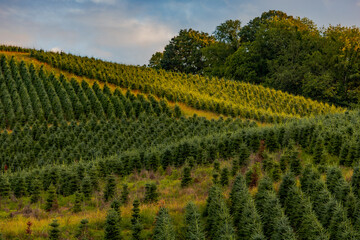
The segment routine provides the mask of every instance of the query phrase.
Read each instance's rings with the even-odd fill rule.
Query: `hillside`
[[[55,236],[59,239],[118,239],[120,235],[126,239],[358,239],[360,226],[359,211],[360,202],[359,137],[360,111],[350,111],[323,103],[254,85],[227,80],[175,73],[141,67],[122,65],[84,57],[2,46],[3,53],[0,57],[0,132],[0,234],[5,239],[47,239]],[[203,114],[189,116],[189,110]]]
[[[345,109],[335,107],[330,105],[310,100],[300,96],[296,96],[255,85],[227,80],[214,78],[210,79],[194,75],[189,75],[155,70],[150,68],[136,67],[101,61],[93,58],[80,57],[69,54],[47,52],[32,50],[30,56],[42,62],[48,63],[52,66],[75,74],[122,87],[140,91],[145,94],[149,93],[161,98],[165,98],[172,102],[180,102],[196,109],[234,117],[238,116],[244,118],[252,119],[264,122],[280,122],[289,119],[328,113],[341,112]],[[11,50],[11,47],[2,46],[0,49],[5,50]],[[20,49],[20,51],[25,51],[30,52],[30,49]]]

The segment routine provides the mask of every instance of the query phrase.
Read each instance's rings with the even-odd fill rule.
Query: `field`
[[[85,57],[5,46],[0,46],[0,61],[0,203],[0,231],[2,239],[120,239],[185,239],[360,239],[360,234],[360,156],[359,139],[360,112],[255,85],[228,80],[171,72],[144,67],[123,65]]]

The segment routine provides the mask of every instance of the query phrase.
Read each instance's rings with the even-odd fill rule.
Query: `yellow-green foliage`
[[[190,75],[153,69],[144,67],[130,66],[107,62],[91,58],[74,56],[70,54],[33,51],[32,56],[55,67],[67,70],[79,75],[97,79],[104,82],[108,82],[126,88],[136,89],[146,93],[151,93],[159,97],[165,97],[171,101],[182,102],[197,109],[207,110],[225,115],[255,119],[264,122],[278,122],[282,120],[328,113],[341,112],[345,109],[335,107],[326,103],[317,102],[300,96],[295,96],[290,94],[256,85],[223,79],[202,77],[198,75]]]

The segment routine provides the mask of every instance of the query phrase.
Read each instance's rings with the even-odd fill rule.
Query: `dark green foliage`
[[[104,192],[104,197],[105,201],[108,201],[112,199],[115,195],[116,188],[116,184],[114,175],[110,174],[107,178],[106,184]]]
[[[216,186],[213,186],[211,192],[212,192],[211,197],[209,193],[209,198],[207,201],[208,205],[207,210],[207,225],[206,227],[210,238],[215,240],[225,239],[229,240],[231,239],[235,239],[235,233],[233,225],[233,220],[230,215],[223,196],[220,189]]]
[[[231,174],[234,176],[236,175],[239,169],[239,166],[238,159],[233,159],[232,164]]]
[[[5,175],[0,175],[0,197],[3,199],[7,198],[9,196],[10,192],[10,185],[8,179]]]
[[[281,204],[284,208],[285,203],[289,193],[290,189],[294,187],[295,185],[295,178],[294,174],[290,172],[285,175],[284,176],[280,185],[278,193],[280,202],[281,202]]]
[[[360,199],[360,166],[356,166],[353,171],[353,174],[351,179],[351,183],[352,189],[354,193],[357,197],[358,198]]]
[[[128,203],[129,199],[129,191],[128,186],[127,184],[123,184],[123,186],[120,198],[121,202],[121,204],[125,205],[126,204]]]
[[[180,107],[176,104],[174,108],[174,117],[178,118],[182,116],[182,113]]]
[[[145,187],[145,193],[144,202],[147,203],[154,203],[158,201],[159,193],[157,191],[157,185],[154,183],[147,183]]]
[[[238,239],[254,239],[256,235],[256,239],[265,239],[262,232],[262,226],[261,219],[256,210],[254,201],[250,198],[244,204],[242,212],[240,216],[241,216],[238,223],[237,221],[235,224],[237,228],[237,233]]]
[[[224,167],[226,168],[223,168],[221,172],[220,183],[223,186],[227,186],[229,182],[229,172],[228,168]]]
[[[56,189],[54,185],[52,184],[51,184],[47,192],[46,204],[45,205],[45,210],[48,211],[56,210],[58,206],[57,205],[57,200]]]
[[[279,145],[277,141],[277,139],[275,135],[275,132],[273,131],[269,131],[267,136],[266,139],[266,143],[265,141],[266,147],[270,152],[276,151],[274,150],[278,149]]]
[[[90,176],[86,175],[83,179],[81,183],[81,191],[83,194],[85,198],[85,199],[89,200],[91,198],[92,190],[92,185]]]
[[[293,230],[290,225],[289,221],[285,215],[280,216],[282,217],[276,219],[274,226],[274,231],[272,235],[271,234],[271,239],[276,240],[295,240],[297,239],[295,234]]]
[[[319,164],[323,164],[323,162],[325,157],[324,152],[325,151],[323,141],[320,137],[316,142],[314,152],[314,158],[313,156],[314,163],[318,165]]]
[[[153,235],[153,239],[156,240],[175,240],[175,233],[171,218],[169,214],[167,209],[164,207],[160,207],[160,209],[156,217],[154,230]]]
[[[282,171],[281,172],[281,167],[279,163],[275,161],[273,164],[273,167],[271,173],[271,177],[274,182],[276,182],[280,180]]]
[[[140,235],[143,227],[141,222],[139,204],[140,206],[140,204],[139,200],[135,199],[133,203],[132,216],[131,220],[132,228],[132,236],[134,240],[139,240],[141,239]]]
[[[82,203],[83,195],[81,193],[77,192],[75,194],[75,202],[73,207],[72,210],[75,213],[77,213],[82,211],[81,207]]]
[[[346,212],[340,204],[337,204],[334,210],[333,211],[332,217],[330,223],[329,230],[331,237],[331,239],[337,240],[348,239],[358,239],[355,237],[359,237],[358,233],[354,233],[356,232],[352,229],[351,221],[347,218],[346,213]]]
[[[86,219],[82,219],[75,235],[76,238],[80,240],[85,240],[90,239],[89,227],[88,225],[89,221]]]
[[[240,145],[239,152],[239,156],[238,163],[240,167],[246,164],[248,159],[250,155],[250,152],[247,146],[245,146],[247,145],[243,143]]]
[[[295,156],[291,159],[290,166],[290,171],[292,171],[296,176],[300,175],[300,174],[302,171],[302,167],[300,158],[297,155],[295,158]]]
[[[52,240],[58,240],[60,239],[60,235],[59,224],[57,221],[58,220],[52,220],[54,221],[50,224],[49,224],[51,228],[50,227],[49,234],[49,239]]]
[[[191,171],[190,167],[186,166],[185,166],[183,170],[183,175],[181,181],[181,187],[187,187],[190,183],[191,185],[192,180],[191,175]]]
[[[117,212],[113,209],[110,209],[107,214],[105,225],[105,232],[104,239],[107,240],[118,240],[122,239],[121,235],[121,231],[119,223],[120,221],[120,217]]]
[[[205,240],[205,236],[204,229],[201,219],[201,215],[200,215],[196,206],[194,203],[190,202],[191,203],[188,203],[185,209],[185,218],[184,216],[185,222],[185,238],[191,240]]]
[[[261,170],[260,165],[259,163],[255,163],[246,173],[246,182],[249,187],[253,187],[257,186],[257,184],[261,174]]]
[[[32,183],[31,196],[31,203],[35,203],[39,200],[40,196],[40,192],[42,188],[41,183],[39,179],[39,178],[35,177]]]

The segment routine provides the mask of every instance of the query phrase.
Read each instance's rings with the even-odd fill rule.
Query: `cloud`
[[[50,49],[51,52],[55,52],[58,53],[62,51],[59,47],[54,47]]]

